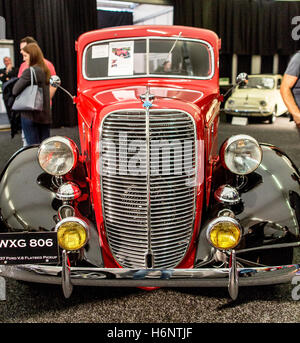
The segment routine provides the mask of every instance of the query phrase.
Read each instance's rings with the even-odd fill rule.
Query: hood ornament
[[[147,85],[146,93],[141,95],[140,94],[140,99],[141,99],[143,103],[143,107],[148,108],[148,110],[151,106],[152,108],[152,103],[155,97],[154,95],[150,93],[150,89]]]

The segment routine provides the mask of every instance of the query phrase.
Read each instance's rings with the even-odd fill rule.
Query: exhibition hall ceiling
[[[154,0],[150,1],[144,0],[128,2],[130,1],[119,1],[101,0],[97,0],[97,9],[104,11],[112,11],[131,12],[133,19],[133,25],[159,25],[164,24],[169,25],[173,25],[173,15],[174,9],[172,5],[169,5],[173,2],[169,0]]]

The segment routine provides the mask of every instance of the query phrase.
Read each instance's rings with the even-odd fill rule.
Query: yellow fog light
[[[57,235],[58,242],[61,248],[68,251],[72,251],[77,250],[83,247],[87,243],[88,239],[88,228],[86,223],[80,219],[72,217],[68,217],[59,222],[56,227]]]
[[[232,249],[237,246],[240,241],[241,237],[241,227],[237,221],[233,218],[229,217],[219,217],[211,222],[208,227],[207,232],[207,237],[210,243],[215,247],[219,249],[224,250]]]

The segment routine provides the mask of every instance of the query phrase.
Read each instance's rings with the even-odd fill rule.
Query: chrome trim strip
[[[232,250],[230,258],[230,265],[231,267],[229,271],[229,277],[228,290],[230,295],[233,300],[236,300],[238,296],[239,280],[239,274],[237,268],[236,258],[236,254],[235,250]]]
[[[249,114],[247,113],[253,114],[251,113],[256,114],[269,114],[273,113],[270,111],[266,111],[252,110],[227,110],[227,109],[223,111],[228,114],[234,114],[245,113]]]
[[[168,75],[154,74],[150,74],[149,69],[149,57],[150,39],[173,40],[178,40],[178,37],[145,36],[141,37],[129,37],[113,39],[94,41],[90,43],[86,46],[82,55],[82,74],[83,78],[89,81],[105,80],[120,79],[153,77],[164,78],[186,79],[207,80],[212,79],[215,73],[215,60],[214,51],[212,45],[208,42],[200,39],[186,38],[180,38],[180,41],[184,41],[197,42],[201,43],[207,46],[211,59],[211,73],[206,77],[202,77],[183,75]],[[89,47],[101,43],[106,43],[120,41],[127,41],[142,40],[145,39],[146,41],[147,67],[146,74],[138,75],[117,76],[115,77],[110,76],[99,78],[91,78],[87,77],[85,70],[86,70],[86,54]]]
[[[153,268],[154,262],[154,257],[152,249],[151,236],[151,162],[150,158],[151,158],[150,135],[150,107],[152,106],[152,102],[150,102],[150,90],[147,86],[144,102],[145,113],[146,129],[146,177],[147,199],[147,230],[148,250],[145,256],[145,266],[147,267],[148,262],[147,260],[147,256],[152,256],[151,261],[151,268]]]
[[[73,289],[73,285],[71,281],[71,272],[70,268],[68,264],[68,260],[67,253],[65,250],[63,250],[62,255],[62,287],[65,298],[69,298],[71,296]]]
[[[150,58],[149,54],[150,50],[150,39],[146,39],[146,64],[147,62],[146,66],[147,70],[146,68],[146,75],[149,76],[150,74]]]

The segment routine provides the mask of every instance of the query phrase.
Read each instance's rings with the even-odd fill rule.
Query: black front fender
[[[37,156],[38,146],[31,146],[20,150],[14,154],[7,164],[2,173],[0,183],[0,215],[2,226],[2,230],[7,231],[39,231],[50,230],[55,227],[55,217],[57,214],[57,201],[55,198],[55,193],[48,189],[38,184],[38,177],[44,173],[38,163]]]
[[[241,212],[238,216],[243,227],[249,228],[256,224],[265,223],[273,224],[274,229],[279,228],[286,230],[295,238],[299,238],[299,228],[297,204],[300,198],[300,177],[298,169],[293,163],[288,156],[276,147],[271,145],[261,144],[263,152],[263,159],[259,167],[255,172],[256,178],[251,176],[247,177],[248,181],[240,190],[240,194],[243,208]]]
[[[55,198],[55,186],[51,183],[52,177],[44,173],[39,164],[37,158],[38,146],[31,146],[20,150],[14,154],[7,164],[2,173],[0,181],[0,208],[1,230],[6,232],[43,231],[51,231],[56,227],[58,210],[63,203]],[[102,255],[96,226],[90,219],[84,218],[89,227],[90,240],[84,249],[84,259],[88,262],[96,266],[103,266]]]
[[[243,237],[237,249],[238,250],[256,249],[260,247],[272,246],[283,243],[292,243],[300,241],[299,226],[300,228],[300,174],[298,169],[288,156],[275,146],[265,144],[261,144],[263,152],[263,158],[259,167],[252,173],[244,177],[237,176],[224,169],[221,164],[216,167],[213,182],[213,192],[221,185],[229,184],[238,190],[240,197],[240,203],[233,205],[229,205],[218,203],[214,198],[213,194],[210,203],[210,208],[204,225],[199,238],[196,261],[209,261],[213,256],[215,251],[209,243],[206,237],[205,227],[213,218],[217,217],[219,212],[226,208],[232,210],[243,228]],[[281,254],[280,249],[274,254]]]

